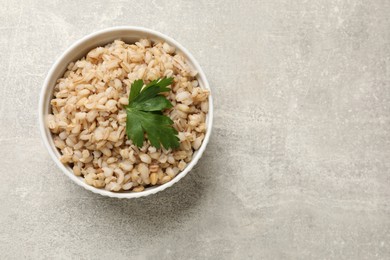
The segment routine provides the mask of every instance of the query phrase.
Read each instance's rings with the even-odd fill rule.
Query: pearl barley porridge
[[[54,143],[61,153],[61,162],[70,166],[76,176],[82,176],[87,184],[112,191],[130,190],[135,191],[143,191],[147,186],[160,185],[168,182],[184,169],[191,160],[194,152],[199,149],[205,136],[206,128],[205,121],[209,106],[208,101],[209,91],[199,87],[196,77],[197,72],[192,69],[181,54],[175,52],[175,48],[164,42],[152,42],[147,39],[142,39],[134,44],[127,44],[119,40],[102,47],[94,48],[83,59],[70,63],[63,77],[58,80],[54,90],[54,96],[51,102],[52,114],[48,115],[47,122],[54,139]],[[173,82],[169,87],[171,91],[162,93],[169,100],[173,107],[162,112],[173,121],[173,128],[178,131],[179,147],[175,149],[156,148],[152,146],[146,135],[142,147],[137,147],[126,133],[126,105],[128,105],[131,86],[137,80],[142,79],[145,84],[162,77],[173,78]]]

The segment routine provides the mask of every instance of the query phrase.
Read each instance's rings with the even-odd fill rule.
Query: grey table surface
[[[0,259],[126,259],[390,259],[390,2],[378,0],[368,1],[291,1],[285,0],[227,1],[13,1],[0,0],[0,121],[0,155],[1,165],[0,198]],[[152,28],[173,37],[191,51],[203,68],[210,82],[215,101],[215,122],[209,147],[196,168],[181,181],[169,189],[156,195],[136,200],[116,200],[96,195],[75,185],[55,166],[41,142],[37,121],[38,100],[43,81],[51,65],[68,46],[85,35],[100,29],[120,25],[134,25]]]

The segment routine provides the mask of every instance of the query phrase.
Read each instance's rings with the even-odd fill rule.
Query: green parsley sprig
[[[155,80],[144,86],[143,80],[135,80],[131,87],[129,98],[129,104],[125,107],[127,112],[126,129],[127,137],[133,141],[133,143],[139,147],[143,146],[145,132],[151,144],[151,145],[157,148],[161,148],[160,144],[166,149],[173,148],[177,148],[180,144],[177,136],[178,132],[172,126],[173,122],[169,117],[162,114],[162,111],[173,106],[169,100],[164,96],[159,94],[161,93],[170,91],[169,85],[173,84],[173,78],[164,78]]]

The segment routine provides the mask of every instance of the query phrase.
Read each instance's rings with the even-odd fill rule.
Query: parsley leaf
[[[132,84],[129,97],[129,104],[125,107],[127,112],[126,131],[128,138],[132,140],[135,145],[142,147],[144,140],[144,132],[146,134],[153,147],[160,148],[162,144],[165,149],[176,148],[179,146],[179,139],[177,136],[178,132],[172,127],[173,122],[169,117],[162,114],[162,110],[173,107],[168,99],[159,93],[171,91],[168,87],[173,82],[173,78],[163,78],[152,81],[144,87],[144,82],[141,80],[137,80]]]

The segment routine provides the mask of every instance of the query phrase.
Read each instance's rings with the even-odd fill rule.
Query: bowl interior
[[[199,150],[195,152],[192,160],[183,171],[178,174],[174,179],[167,183],[159,186],[148,187],[143,192],[133,192],[129,191],[119,192],[113,192],[96,188],[85,183],[83,178],[74,175],[72,169],[68,166],[63,164],[59,161],[60,153],[54,144],[52,135],[44,120],[51,111],[50,100],[52,99],[54,87],[58,78],[62,77],[69,63],[77,60],[85,56],[91,49],[105,45],[117,39],[120,39],[127,43],[134,43],[142,38],[147,38],[153,41],[165,41],[171,45],[176,47],[176,52],[183,54],[187,61],[194,69],[198,71],[197,79],[201,88],[209,89],[209,85],[199,65],[189,52],[178,43],[172,39],[160,33],[148,29],[135,27],[115,27],[91,34],[78,41],[65,51],[53,66],[46,79],[43,87],[40,99],[40,126],[44,142],[51,156],[64,173],[74,181],[85,188],[99,194],[112,197],[127,198],[140,197],[155,193],[172,185],[178,181],[190,171],[200,158],[208,142],[211,131],[212,121],[212,98],[210,93],[209,100],[209,112],[206,117],[206,121],[207,129],[205,138]]]

